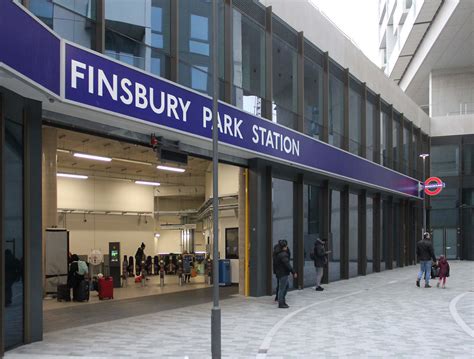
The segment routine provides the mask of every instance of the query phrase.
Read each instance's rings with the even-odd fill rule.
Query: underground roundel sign
[[[437,177],[429,177],[424,183],[424,191],[427,195],[432,196],[438,195],[442,190],[445,186],[445,183],[441,181],[441,179]]]

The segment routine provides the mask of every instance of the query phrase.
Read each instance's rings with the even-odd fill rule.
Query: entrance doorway
[[[433,228],[433,244],[435,255],[444,255],[448,259],[458,259],[458,241],[457,228],[444,227],[442,228]]]
[[[169,304],[193,302],[189,298],[210,298],[213,236],[212,219],[212,162],[208,159],[180,152],[179,160],[164,159],[164,151],[157,151],[147,146],[81,132],[45,126],[43,130],[44,139],[43,152],[51,158],[48,169],[43,172],[44,195],[43,204],[46,219],[45,228],[45,298],[43,306],[46,319],[56,318],[65,313],[69,323],[73,320],[84,325],[88,322],[81,316],[86,306],[91,313],[98,312],[90,304],[121,308],[129,302],[156,311],[157,300],[164,309]],[[236,166],[220,163],[219,171],[219,259],[228,261],[225,293],[237,293],[239,286],[245,286],[240,274],[244,271],[242,245],[245,241],[245,230],[240,223],[245,222],[245,183],[242,179],[244,170]],[[58,301],[59,285],[68,284],[68,263],[77,258],[88,266],[89,300],[76,302],[65,300]],[[101,276],[112,278],[113,286],[113,300],[100,300],[98,288]],[[56,330],[63,324],[57,322],[52,324],[45,319],[45,331]],[[75,286],[68,293],[73,301]],[[127,315],[126,311],[117,310],[118,315]],[[64,241],[60,247],[58,241]]]

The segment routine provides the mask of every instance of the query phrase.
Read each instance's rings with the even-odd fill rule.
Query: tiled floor
[[[170,276],[165,276],[164,286],[160,287],[160,281],[159,276],[149,276],[145,286],[140,283],[135,283],[133,278],[129,278],[127,281],[127,286],[122,288],[114,288],[114,300],[130,299],[135,298],[141,298],[148,296],[186,291],[197,289],[207,288],[211,286],[206,284],[204,276],[199,276],[191,279],[191,283],[180,286],[177,277],[169,275]],[[92,291],[89,302],[59,302],[54,298],[48,298],[44,300],[43,305],[44,310],[58,309],[76,306],[83,306],[89,304],[95,304],[101,302],[98,297],[98,292]]]
[[[222,348],[224,357],[253,358],[257,357],[286,358],[340,357],[409,358],[421,357],[438,358],[472,358],[474,353],[474,339],[454,321],[449,308],[451,300],[466,292],[455,308],[469,328],[474,329],[473,309],[474,295],[474,262],[451,262],[451,276],[448,280],[447,289],[417,288],[415,282],[417,268],[413,267],[392,270],[327,285],[325,292],[316,292],[310,288],[289,293],[287,300],[291,308],[287,310],[277,309],[271,297],[247,298],[236,295],[222,301]],[[43,342],[21,347],[7,353],[6,358],[58,358],[70,356],[95,357],[159,358],[166,357],[210,358],[210,323],[211,303],[204,303],[111,321],[109,318],[100,323],[47,333]]]

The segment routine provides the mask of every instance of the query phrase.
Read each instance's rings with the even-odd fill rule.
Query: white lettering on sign
[[[253,132],[252,141],[256,144],[260,144],[266,147],[297,156],[301,155],[300,154],[300,142],[290,137],[271,130],[257,125],[252,125],[252,134]]]
[[[166,119],[181,121],[185,124],[188,120],[188,113],[191,107],[191,101],[164,91],[160,91],[152,86],[146,85],[104,70],[87,64],[83,62],[71,59],[70,87],[74,89],[81,89],[80,85],[88,87],[85,91],[90,94],[112,100],[127,106],[131,106],[141,110],[147,110]],[[255,124],[244,129],[244,120],[226,113],[218,113],[217,124],[219,133],[245,141],[243,132],[250,137],[253,143],[270,150],[282,152],[294,156],[300,156],[300,141],[289,135],[265,127],[264,120],[260,126]],[[202,114],[202,118],[195,118],[194,121],[203,121],[199,124],[204,129],[212,130],[212,110],[208,107],[202,105],[202,112],[200,108],[194,108],[191,114]]]
[[[188,117],[188,111],[192,101],[187,101],[162,91],[155,93],[154,87],[148,87],[138,82],[133,82],[127,78],[121,78],[120,82],[116,74],[109,75],[103,69],[98,69],[79,61],[71,60],[71,87],[77,90],[79,80],[84,80],[87,75],[87,90],[90,94],[97,95],[102,97],[107,96],[126,105],[133,105],[137,108],[144,110],[150,108],[155,114],[162,114],[166,111],[167,117],[186,122]]]
[[[238,138],[243,139],[243,137],[240,128],[243,122],[244,121],[235,117],[233,118],[227,114],[224,115],[224,126],[222,123],[221,116],[218,112],[218,129],[220,133],[228,135],[234,137]],[[203,108],[202,124],[203,128],[208,128],[208,124],[211,131],[213,127],[212,124],[212,110],[205,106]]]

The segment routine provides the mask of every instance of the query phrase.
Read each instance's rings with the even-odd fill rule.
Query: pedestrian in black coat
[[[296,280],[297,276],[291,265],[289,253],[287,243],[285,240],[280,243],[281,246],[278,252],[275,253],[276,258],[275,263],[274,270],[278,280],[278,298],[279,308],[290,308],[286,302],[286,295],[288,290],[289,282],[289,274],[291,273]]]

